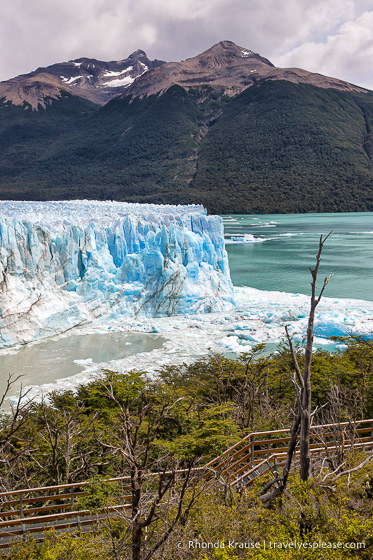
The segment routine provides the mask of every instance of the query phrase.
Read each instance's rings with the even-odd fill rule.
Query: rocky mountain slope
[[[67,92],[88,99],[93,102],[102,105],[114,97],[122,93],[133,83],[135,79],[151,69],[162,65],[165,61],[155,60],[149,60],[144,51],[138,50],[125,59],[118,61],[105,62],[88,58],[80,58],[72,61],[59,63],[46,67],[40,68],[28,74],[0,83],[0,97],[17,105],[25,103],[37,110],[39,103],[44,109],[49,98],[56,99],[61,96],[61,92]]]
[[[231,96],[238,94],[262,79],[283,80],[295,83],[305,83],[324,88],[333,88],[345,91],[365,91],[363,89],[338,79],[324,76],[297,68],[276,68],[269,60],[250,50],[238,46],[230,41],[222,41],[199,55],[181,62],[171,62],[153,69],[137,79],[126,91],[123,95],[143,96],[165,91],[173,85],[179,85],[185,88],[194,88],[203,85],[208,85]]]
[[[126,89],[103,106],[84,98],[79,93],[94,78],[82,77],[83,72],[94,72],[82,58],[66,66],[54,65],[52,74],[41,69],[33,76],[19,78],[35,81],[30,89],[26,84],[17,98],[0,94],[0,199],[43,200],[89,198],[139,202],[174,203],[201,203],[213,212],[257,213],[373,210],[373,93],[343,81],[297,69],[278,69],[260,55],[224,40],[195,58],[179,63],[165,63],[149,69],[127,86],[109,86],[105,81],[130,80],[128,66],[136,67],[134,62],[121,69],[104,67],[98,70],[96,91]],[[36,91],[37,87],[42,90],[42,104],[38,105],[39,110],[22,96]],[[50,87],[35,85],[41,74]]]

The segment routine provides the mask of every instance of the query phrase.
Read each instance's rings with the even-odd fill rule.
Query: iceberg
[[[187,314],[210,313],[233,309],[235,305],[233,288],[230,278],[228,259],[225,249],[222,219],[218,216],[207,216],[206,210],[199,205],[179,206],[76,200],[72,201],[38,202],[6,201],[0,203],[0,348],[30,342],[67,331],[72,328],[96,322],[108,324],[112,320],[128,317],[162,317]]]
[[[294,341],[300,343],[305,340],[310,304],[310,297],[303,294],[265,291],[247,287],[234,287],[236,307],[209,314],[202,313],[152,317],[123,317],[110,321],[110,325],[93,323],[74,330],[74,334],[84,337],[95,334],[120,333],[158,333],[163,342],[150,351],[132,352],[122,358],[115,358],[108,352],[107,361],[101,362],[96,358],[86,359],[76,356],[82,371],[66,378],[64,366],[60,368],[61,377],[51,383],[47,374],[44,384],[25,387],[30,390],[28,397],[38,399],[54,390],[76,390],[79,385],[87,383],[101,375],[102,368],[125,373],[132,370],[145,371],[154,376],[160,368],[174,365],[183,366],[211,353],[238,354],[250,352],[257,343],[266,343],[268,351],[275,351],[277,345],[282,342],[286,343],[285,325],[287,325]],[[316,311],[315,325],[333,324],[337,328],[343,325],[349,325],[346,329],[347,334],[361,336],[367,340],[373,339],[373,301],[342,299],[323,297]],[[336,344],[323,336],[315,336],[314,346],[323,349],[345,349],[346,345]],[[69,331],[54,337],[54,340],[65,340],[64,346],[69,347]],[[26,348],[15,348],[11,350],[4,348],[0,353],[4,355],[27,351]],[[35,342],[35,348],[42,346]]]

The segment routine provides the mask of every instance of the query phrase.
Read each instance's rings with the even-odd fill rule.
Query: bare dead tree
[[[365,396],[359,387],[351,387],[337,383],[333,383],[327,392],[325,405],[319,409],[316,423],[319,425],[330,424],[334,425],[328,429],[328,434],[317,431],[314,435],[317,439],[320,445],[324,450],[325,458],[323,463],[329,466],[333,472],[345,461],[348,454],[351,453],[354,443],[359,437],[358,429],[359,425],[358,419],[364,417]]]
[[[321,234],[319,242],[319,249],[316,258],[316,264],[314,269],[310,268],[310,272],[312,277],[311,288],[311,299],[306,338],[305,361],[302,376],[295,351],[287,327],[286,333],[291,352],[293,364],[296,374],[293,380],[296,391],[300,421],[300,476],[303,481],[307,481],[310,476],[311,470],[310,438],[311,416],[311,367],[314,336],[313,332],[314,328],[315,311],[321,299],[325,289],[330,280],[331,276],[325,278],[322,287],[318,296],[316,294],[316,285],[322,251],[325,243],[332,231],[324,238]]]
[[[299,433],[300,431],[300,476],[303,481],[307,481],[311,473],[310,432],[312,418],[311,405],[311,366],[313,350],[315,311],[322,298],[325,289],[331,278],[331,275],[325,278],[318,296],[316,293],[317,287],[316,285],[323,248],[332,231],[326,236],[320,235],[319,246],[315,267],[310,269],[312,279],[311,286],[311,297],[306,338],[305,359],[302,373],[292,340],[287,325],[285,330],[291,354],[292,361],[295,372],[292,376],[292,381],[295,388],[297,407],[290,433],[290,439],[288,447],[286,461],[283,471],[282,476],[271,482],[262,490],[262,502],[271,501],[285,490],[297,443]],[[268,493],[265,492],[276,483],[276,487]]]
[[[336,480],[343,476],[345,476],[357,471],[361,469],[373,459],[373,450],[360,464],[355,467],[352,468],[339,473],[340,474],[336,474],[336,471],[332,473],[327,474],[324,478],[323,480],[324,480],[329,476],[337,475],[335,477]],[[335,470],[338,470],[343,466],[343,464],[337,469]]]
[[[93,414],[90,418],[82,414],[82,407],[80,403],[76,402],[62,410],[49,403],[43,398],[41,402],[34,405],[33,410],[33,417],[34,429],[29,433],[25,432],[22,436],[24,440],[24,454],[33,464],[37,465],[43,483],[60,485],[74,482],[82,476],[89,476],[90,470],[98,465],[90,459],[96,452],[93,430],[93,425],[98,414]]]
[[[9,478],[11,478],[11,474],[22,461],[24,454],[24,449],[17,446],[17,441],[18,435],[28,420],[30,408],[32,401],[28,396],[30,390],[24,390],[21,384],[19,391],[15,397],[14,402],[10,402],[10,412],[4,411],[1,416],[0,421],[0,462],[3,466],[7,477],[1,476],[0,483],[5,490],[9,490],[8,485]],[[3,407],[13,387],[22,376],[14,374],[9,374],[7,379],[6,386],[0,399],[0,409]]]
[[[236,363],[226,359],[223,355],[210,352],[209,360],[202,361],[194,367],[201,367],[202,375],[198,376],[196,382],[203,392],[203,399],[210,405],[224,405],[231,403],[232,407],[227,414],[234,417],[241,430],[254,430],[254,421],[256,407],[260,408],[264,402],[265,386],[268,376],[267,369],[269,358],[267,357],[257,360],[263,350],[264,345],[257,345],[252,351],[242,354]],[[211,391],[211,384],[214,389]]]
[[[150,560],[158,549],[161,549],[179,522],[185,521],[200,491],[198,484],[199,477],[192,476],[193,470],[193,462],[189,462],[186,468],[180,470],[180,462],[172,457],[172,453],[166,452],[160,456],[154,451],[163,425],[172,409],[181,399],[154,407],[145,394],[141,393],[138,397],[136,405],[132,409],[128,398],[124,404],[116,395],[114,387],[110,380],[104,380],[103,387],[106,395],[115,405],[116,413],[112,415],[114,437],[109,438],[103,434],[100,439],[101,446],[109,448],[114,457],[120,455],[130,477],[131,505],[130,516],[123,514],[128,524],[127,536],[123,539],[121,549],[130,547],[132,560]],[[159,521],[164,529],[153,530],[149,538],[149,532]]]

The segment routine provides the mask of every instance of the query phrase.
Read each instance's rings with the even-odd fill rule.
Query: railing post
[[[71,503],[71,511],[74,511],[74,487],[72,487],[71,490],[71,499],[70,497]],[[76,517],[76,524],[78,528],[79,533],[80,531],[80,518],[79,513]]]
[[[22,491],[19,495],[20,509],[20,517],[22,520],[24,519],[23,504],[23,495]],[[23,522],[21,524],[22,538],[25,539],[25,532],[26,530],[25,523]]]
[[[252,434],[251,443],[251,459],[252,467],[256,466],[255,465],[254,451],[255,443],[255,439],[253,435]]]

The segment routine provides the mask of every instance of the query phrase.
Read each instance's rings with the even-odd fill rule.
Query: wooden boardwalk
[[[77,510],[76,499],[87,495],[87,487],[91,482],[85,482],[36,488],[30,488],[0,493],[0,551],[6,552],[11,543],[20,541],[30,534],[40,542],[44,537],[43,532],[49,528],[54,528],[58,531],[69,530],[79,530],[83,532],[89,530],[108,515],[116,515],[131,507],[130,478],[126,476],[106,480],[117,487],[117,505],[108,507],[100,515],[93,515],[89,510]],[[267,473],[276,475],[284,464],[290,435],[289,428],[280,430],[251,433],[204,466],[194,470],[194,474],[205,479],[219,478],[236,490],[240,491],[249,486],[259,477]],[[352,424],[348,422],[315,426],[311,427],[311,450],[314,462],[325,463],[329,457],[338,453],[342,454],[351,449],[373,450],[373,418],[356,422]],[[295,457],[299,456],[299,448],[297,447]],[[178,471],[181,477],[187,471]],[[150,477],[159,475],[153,472]]]

